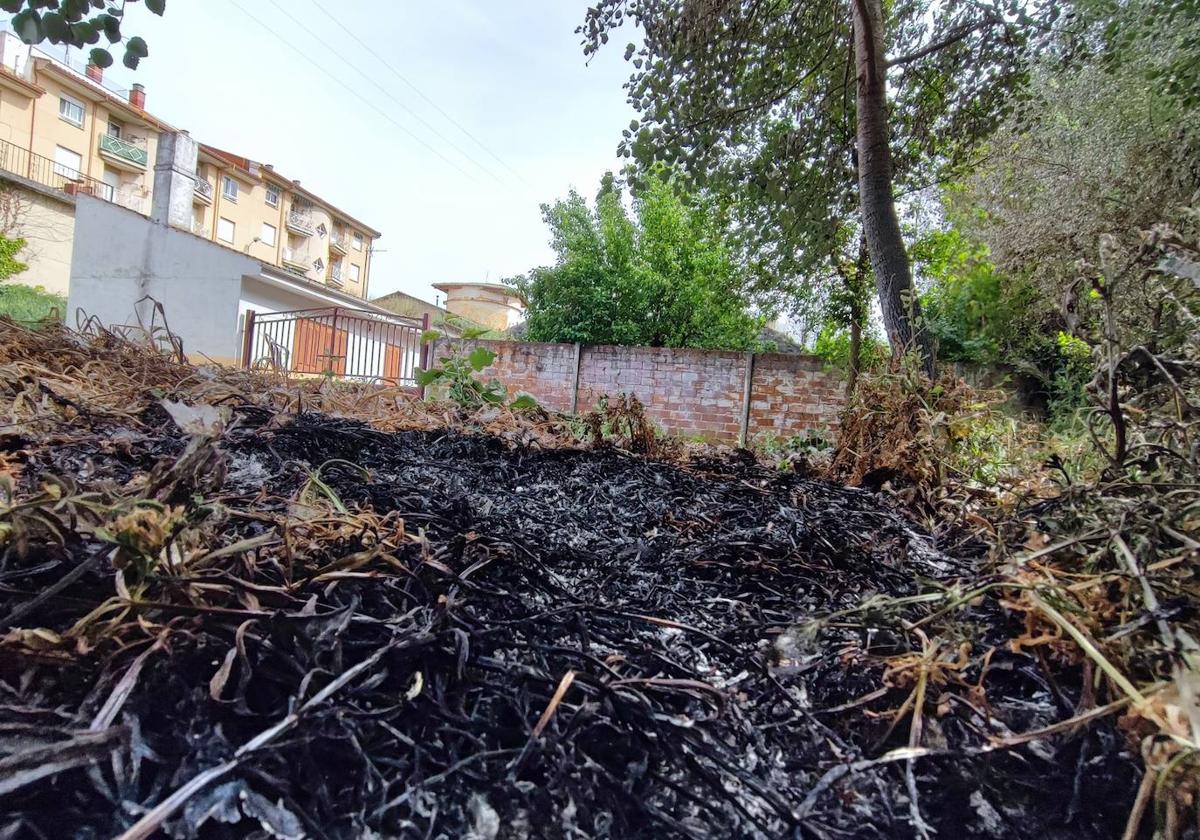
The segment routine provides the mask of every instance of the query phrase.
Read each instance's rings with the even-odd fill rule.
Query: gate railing
[[[382,315],[371,311],[336,307],[321,308],[271,313],[246,312],[242,353],[242,367],[271,370],[286,374],[309,374],[416,387],[415,367],[426,366],[421,336],[429,327],[429,315],[420,320]]]

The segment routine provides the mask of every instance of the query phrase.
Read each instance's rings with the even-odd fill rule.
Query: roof
[[[409,302],[441,312],[445,314],[450,314],[446,308],[429,302],[415,296],[399,291],[397,291],[374,298],[371,302],[377,305],[382,305],[385,303],[400,303]]]
[[[326,199],[301,186],[300,181],[291,179],[276,171],[271,165],[258,162],[246,157],[202,143],[200,147],[201,151],[236,168],[257,180],[270,180],[283,185],[290,190],[326,207],[339,217],[345,219],[374,238],[380,237],[382,233],[334,205]]]
[[[430,284],[434,287],[433,288],[443,291],[448,291],[451,289],[470,287],[499,292],[519,298],[523,297],[517,289],[511,286],[499,283],[479,282],[472,282],[468,281],[458,282],[457,281]]]
[[[87,91],[94,97],[120,109],[153,126],[161,131],[174,132],[176,128],[146,111],[136,107],[126,99],[113,93],[97,83],[60,62],[50,58],[34,57],[34,66],[38,72],[47,71]]]
[[[278,281],[285,281],[302,293],[334,299],[346,303],[348,308],[364,310],[396,318],[405,317],[379,306],[373,302],[355,296],[346,292],[308,280],[270,263],[258,260],[261,266],[260,275]]]
[[[34,83],[23,78],[6,65],[0,65],[0,80],[13,84],[31,94],[39,97],[47,91]]]

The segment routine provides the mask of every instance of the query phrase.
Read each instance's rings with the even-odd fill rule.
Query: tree
[[[136,69],[141,59],[149,55],[145,40],[138,36],[126,38],[122,30],[125,6],[139,0],[0,0],[0,9],[12,15],[11,24],[15,33],[27,44],[37,44],[44,41],[81,48],[99,43],[102,36],[111,44],[124,44],[123,64],[131,69]],[[93,47],[89,52],[90,61],[103,68],[113,64],[112,55],[106,47]],[[144,0],[146,8],[159,16],[165,11],[165,0]]]
[[[990,143],[987,157],[949,198],[952,215],[966,233],[987,246],[1000,272],[1010,276],[1029,276],[1062,313],[1065,328],[1074,333],[1087,324],[1087,307],[1098,308],[1082,279],[1096,262],[1100,240],[1107,236],[1126,261],[1142,247],[1143,231],[1164,223],[1196,230],[1196,220],[1189,210],[1200,187],[1200,114],[1193,85],[1181,85],[1174,69],[1182,65],[1200,66],[1200,18],[1185,19],[1169,13],[1174,4],[1139,0],[1116,7],[1084,7],[1080,14],[1085,48],[1067,65],[1046,61],[1034,67],[1026,103],[1003,124]],[[1127,297],[1120,305],[1141,309],[1129,319],[1151,326],[1164,301]]]
[[[554,266],[537,269],[514,282],[527,297],[527,336],[533,340],[608,344],[737,349],[753,349],[766,318],[750,314],[750,303],[743,293],[742,273],[734,258],[719,212],[703,202],[680,194],[667,178],[649,178],[633,202],[633,216],[625,208],[621,186],[610,176],[604,177],[593,208],[574,190],[563,200],[542,207],[557,258]]]
[[[874,272],[882,313],[894,354],[917,348],[931,371],[934,358],[921,321],[896,209],[897,175],[901,186],[933,178],[939,168],[962,160],[975,139],[988,133],[1023,74],[1036,9],[964,0],[939,3],[911,0],[890,4],[886,19],[881,0],[849,0],[849,5],[791,0],[601,0],[588,11],[582,32],[586,54],[595,53],[628,18],[642,26],[644,45],[629,44],[625,54],[635,67],[627,87],[630,102],[642,115],[627,130],[619,151],[644,168],[664,160],[741,206],[737,221],[760,255],[759,263],[789,283],[824,259],[856,204]],[[1058,6],[1050,3],[1040,24],[1054,18]]]

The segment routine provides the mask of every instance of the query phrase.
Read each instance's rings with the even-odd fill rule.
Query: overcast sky
[[[371,276],[371,297],[399,289],[432,300],[431,282],[499,279],[551,261],[539,204],[563,196],[572,185],[592,196],[605,169],[619,169],[614,147],[633,115],[621,87],[629,72],[621,54],[628,37],[618,38],[586,67],[576,28],[583,18],[587,0],[389,0],[168,0],[165,16],[157,19],[139,4],[127,6],[126,30],[146,38],[151,53],[134,74],[117,64],[106,73],[122,86],[138,80],[147,87],[147,109],[206,143],[267,163],[382,232]]]

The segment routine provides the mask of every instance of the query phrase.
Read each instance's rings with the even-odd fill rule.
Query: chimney
[[[89,61],[86,66],[85,71],[87,78],[97,83],[102,83],[103,79],[103,68],[96,64]]]
[[[140,110],[145,110],[145,101],[146,97],[144,85],[140,83],[134,83],[131,88],[129,94],[129,103],[134,107]]]
[[[159,136],[152,195],[151,219],[157,223],[185,230],[190,230],[193,217],[192,199],[197,177],[198,144],[185,130]]]

